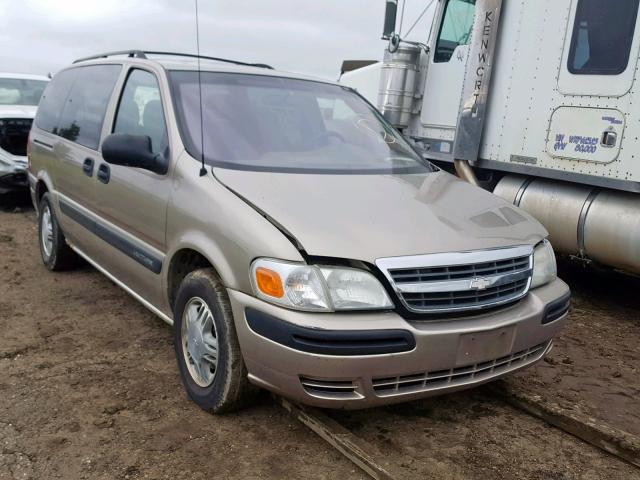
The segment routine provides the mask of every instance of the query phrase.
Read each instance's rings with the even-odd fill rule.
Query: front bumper
[[[26,189],[28,185],[28,179],[27,166],[26,162],[12,162],[6,163],[0,162],[0,192],[4,192],[8,191]]]
[[[549,284],[531,291],[523,300],[508,308],[471,317],[438,321],[407,321],[394,312],[323,314],[292,311],[269,304],[238,291],[228,290],[240,344],[251,381],[257,385],[301,403],[328,408],[364,408],[412,400],[468,388],[531,365],[545,357],[552,345],[552,339],[565,324],[569,287],[559,279]],[[405,332],[413,338],[404,345],[388,353],[369,354],[385,332],[394,332],[394,339],[407,339]],[[255,324],[260,315],[280,323]],[[285,341],[286,333],[271,333],[282,328],[290,332],[295,341]],[[358,354],[357,332],[362,332],[363,354]],[[341,348],[346,345],[346,350],[330,350],[337,345]]]

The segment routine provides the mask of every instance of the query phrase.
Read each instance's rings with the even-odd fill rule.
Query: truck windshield
[[[203,150],[205,163],[225,168],[290,172],[355,173],[418,173],[432,171],[433,167],[419,156],[412,148],[381,116],[376,110],[355,93],[343,87],[319,82],[268,76],[212,72],[201,72],[202,112],[202,130],[200,111],[200,91],[197,71],[171,71],[169,76],[181,134],[188,152],[198,160]],[[200,132],[204,130],[204,142]]]
[[[44,90],[48,82],[43,80],[35,80],[15,78],[0,78],[0,105],[18,105],[37,106]]]

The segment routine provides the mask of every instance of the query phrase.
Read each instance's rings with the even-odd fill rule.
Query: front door
[[[438,28],[434,30],[434,37],[430,42],[432,46],[428,65],[421,116],[422,126],[428,129],[428,135],[431,145],[430,151],[434,153],[451,154],[458,116],[468,54],[475,12],[475,0],[444,0],[435,15],[440,19]]]
[[[104,249],[98,262],[128,287],[156,306],[161,303],[161,280],[160,273],[163,267],[165,250],[166,211],[171,188],[170,174],[162,175],[142,169],[109,164],[103,161],[97,168],[96,195],[98,218],[96,227],[98,236],[104,241]],[[113,120],[112,132],[147,136],[151,139],[152,151],[169,161],[169,145],[162,96],[158,78],[153,72],[132,67],[128,73]]]

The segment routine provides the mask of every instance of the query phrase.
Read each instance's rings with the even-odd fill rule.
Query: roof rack
[[[124,50],[120,51],[113,51],[77,59],[72,63],[74,64],[90,60],[105,58],[112,56],[121,55],[126,55],[131,58],[140,58],[144,59],[147,58],[144,51],[138,50]]]
[[[91,56],[78,59],[73,62],[74,64],[94,59],[107,58],[111,56],[121,55],[125,55],[131,58],[149,59],[147,55],[157,55],[174,56],[203,59],[245,66],[255,67],[260,68],[273,69],[273,67],[267,64],[261,63],[251,63],[217,57],[206,56],[186,53],[154,51],[132,50],[124,50],[122,51],[118,51],[108,52]]]

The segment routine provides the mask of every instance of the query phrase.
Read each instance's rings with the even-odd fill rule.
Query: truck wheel
[[[45,193],[40,201],[38,210],[39,214],[38,220],[39,242],[41,257],[44,264],[49,270],[56,271],[68,270],[74,267],[78,264],[78,258],[76,253],[70,248],[66,242],[65,237],[58,223],[56,215],[52,206],[51,198],[49,193]]]
[[[224,413],[231,412],[243,407],[251,400],[256,389],[249,384],[237,337],[232,313],[226,291],[220,280],[212,269],[201,269],[190,273],[183,280],[178,290],[174,312],[174,345],[178,366],[183,384],[190,398],[203,409],[213,413]]]

